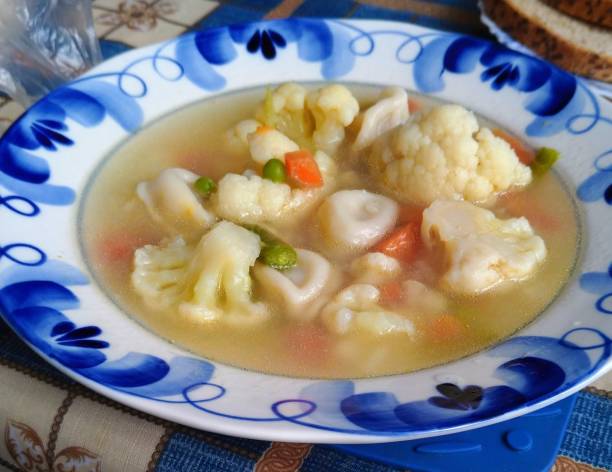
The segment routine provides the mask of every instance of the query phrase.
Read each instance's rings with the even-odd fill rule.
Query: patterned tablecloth
[[[106,399],[79,385],[48,365],[25,346],[4,323],[0,320],[0,431],[0,470],[55,471],[153,471],[166,472],[203,470],[235,472],[245,470],[268,471],[392,471],[396,469],[348,455],[324,446],[253,441],[197,431],[143,414]],[[189,30],[267,18],[279,18],[293,15],[312,16],[392,19],[414,22],[437,28],[488,36],[486,28],[480,23],[476,0],[225,0],[94,0],[95,29],[102,42],[103,54],[108,57],[126,50],[167,39]],[[595,471],[612,469],[612,380],[609,375],[579,395],[554,471]],[[21,107],[6,98],[0,97],[0,130],[21,114]]]

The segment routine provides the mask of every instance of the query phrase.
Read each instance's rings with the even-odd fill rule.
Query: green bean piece
[[[297,252],[290,246],[283,243],[278,243],[274,244],[268,245],[262,248],[259,258],[265,264],[275,269],[284,270],[294,267],[297,263]]]
[[[266,162],[263,168],[263,178],[264,178],[276,183],[284,183],[286,180],[286,175],[284,163],[280,159],[273,158]]]
[[[195,190],[203,197],[207,197],[216,190],[217,186],[213,179],[204,176],[199,178],[195,181],[194,186]]]
[[[558,159],[560,155],[559,151],[555,149],[547,147],[543,147],[538,150],[535,158],[531,165],[532,173],[536,176],[541,176],[547,172],[555,163]]]

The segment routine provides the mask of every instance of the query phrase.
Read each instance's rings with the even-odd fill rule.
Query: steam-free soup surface
[[[328,331],[318,317],[304,323],[288,318],[268,298],[273,314],[266,322],[241,328],[219,322],[198,322],[180,315],[175,307],[158,309],[134,290],[131,279],[134,250],[146,244],[159,244],[169,236],[150,216],[135,192],[138,183],[156,178],[163,169],[181,167],[217,181],[229,172],[240,173],[253,166],[248,154],[228,150],[225,132],[241,120],[250,118],[266,91],[258,89],[209,99],[161,119],[131,138],[110,156],[95,175],[82,209],[81,231],[83,244],[91,269],[106,292],[126,313],[160,336],[206,358],[244,368],[268,373],[304,377],[343,378],[403,373],[451,361],[478,351],[507,337],[529,322],[550,304],[569,276],[577,251],[577,222],[571,199],[554,172],[549,172],[508,198],[499,198],[490,208],[498,217],[525,216],[546,245],[547,256],[534,275],[525,280],[504,285],[474,296],[453,294],[438,283],[437,278],[423,273],[440,268],[434,252],[423,251],[413,263],[403,269],[403,276],[426,280],[447,299],[447,309],[435,315],[413,313],[410,318],[415,330],[409,337],[402,333],[379,336],[357,330],[343,335]],[[335,189],[358,188],[394,197],[381,188],[358,159],[348,157],[350,152],[346,146],[337,150],[335,158],[341,171],[354,170],[352,177]],[[286,227],[278,234],[291,245],[316,251],[321,247],[321,237],[314,210],[295,227]],[[328,257],[341,275],[340,289],[351,284],[350,265],[355,257]],[[363,106],[373,101],[379,89],[360,86],[350,88]],[[257,299],[267,298],[255,282],[253,296]],[[425,109],[433,104],[426,97],[415,97]]]

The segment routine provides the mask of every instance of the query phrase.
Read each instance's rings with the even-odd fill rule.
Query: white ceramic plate
[[[546,63],[479,39],[393,22],[290,19],[203,31],[118,56],[36,103],[6,133],[0,143],[0,310],[8,324],[50,363],[83,384],[121,403],[186,425],[222,433],[262,439],[310,442],[383,442],[444,434],[481,426],[520,415],[570,395],[610,368],[612,296],[612,148],[612,107],[595,96],[584,83]],[[350,381],[326,381],[286,378],[244,371],[198,358],[156,336],[119,311],[94,282],[80,250],[77,228],[78,210],[90,175],[106,154],[158,117],[218,93],[291,80],[310,81],[331,80],[383,85],[398,85],[460,104],[493,119],[536,146],[546,145],[559,149],[563,156],[557,167],[574,191],[583,222],[582,252],[577,269],[562,293],[536,321],[499,345],[459,361],[410,374]]]

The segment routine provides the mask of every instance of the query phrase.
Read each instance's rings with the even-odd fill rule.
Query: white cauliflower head
[[[248,135],[255,132],[263,124],[258,121],[253,119],[247,119],[239,122],[231,128],[227,130],[224,136],[226,144],[234,151],[243,151],[248,149]]]
[[[194,190],[193,185],[199,176],[187,170],[179,168],[164,169],[154,180],[138,183],[136,190],[137,195],[145,205],[150,216],[170,234],[179,234],[198,237],[217,220],[215,215],[205,209]]]
[[[294,83],[286,83],[281,85],[272,91],[268,91],[264,100],[258,107],[256,111],[256,118],[265,124],[278,130],[292,139],[301,142],[306,138],[311,136],[314,124],[312,116],[305,106],[307,90],[301,85]]]
[[[474,114],[459,105],[444,105],[435,107],[378,139],[370,151],[368,159],[372,172],[380,179],[382,184],[399,198],[427,205],[437,199],[465,200],[474,202],[483,201],[513,186],[522,186],[531,182],[532,177],[530,168],[522,164],[507,142],[497,137],[487,128],[480,129]]]
[[[416,313],[429,315],[440,314],[447,310],[448,306],[448,301],[444,295],[437,291],[416,280],[409,279],[402,282],[401,286],[402,292],[402,298],[401,305],[412,313]]]
[[[372,246],[394,227],[399,213],[399,207],[396,202],[384,196],[369,192],[365,190],[341,190],[329,196],[319,208],[317,212],[318,221],[320,225],[323,243],[334,253],[352,253],[362,251]]]
[[[535,234],[526,218],[498,219],[493,212],[478,207],[468,202],[456,201],[436,201],[423,212],[423,221],[421,229],[422,240],[430,247],[442,246],[447,260],[448,269],[443,276],[442,282],[449,291],[461,294],[478,294],[506,280],[519,280],[529,277],[545,259],[547,253],[544,241]]]
[[[255,132],[248,134],[247,138],[250,152],[252,159],[259,164],[264,165],[271,159],[275,158],[284,162],[286,152],[293,152],[299,150],[299,146],[286,136],[277,130],[267,126],[262,126],[257,128]]]
[[[341,291],[321,312],[321,318],[327,329],[338,334],[344,334],[354,331],[364,331],[377,335],[383,335],[395,333],[413,334],[414,330],[412,322],[407,318],[397,313],[386,310],[379,305],[380,292],[375,286],[367,284],[354,284]]]
[[[303,249],[297,249],[298,261],[295,267],[285,270],[278,270],[260,263],[255,264],[254,276],[262,290],[268,294],[268,299],[274,299],[278,301],[283,313],[291,318],[303,321],[307,321],[313,318],[324,304],[328,301],[332,294],[338,287],[340,280],[339,274],[325,258],[314,252]]]
[[[342,142],[345,136],[345,128],[351,124],[359,112],[359,104],[346,86],[337,84],[333,84],[308,93],[306,100],[308,108],[313,114],[315,121],[315,130],[313,134],[313,139],[316,147],[324,150],[329,153],[333,153]]]
[[[402,272],[400,262],[396,259],[379,252],[369,252],[357,258],[351,263],[350,270],[351,274],[358,283],[379,284],[387,282],[399,276]]]
[[[406,122],[409,116],[408,99],[408,95],[406,91],[399,87],[388,87],[381,92],[377,102],[359,115],[352,126],[359,123],[359,129],[353,143],[353,148],[357,151],[361,150],[369,146],[380,136],[390,130]]]
[[[324,185],[318,188],[306,189],[292,188],[288,185],[283,183],[276,183],[253,174],[243,175],[228,173],[218,182],[218,189],[212,200],[213,207],[219,216],[228,220],[241,223],[279,223],[283,220],[292,221],[307,211],[334,187],[336,172],[336,166],[332,159],[323,152],[319,151],[314,156],[323,177]]]
[[[267,305],[251,300],[252,281],[249,272],[260,252],[260,239],[256,234],[230,222],[222,221],[205,234],[195,248],[189,247],[180,238],[164,246],[145,246],[135,252],[135,266],[132,276],[132,282],[135,289],[143,298],[146,303],[156,307],[177,307],[180,314],[197,322],[219,321],[237,326],[254,324],[266,320],[270,313]]]

